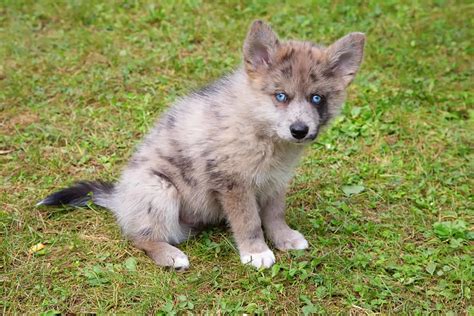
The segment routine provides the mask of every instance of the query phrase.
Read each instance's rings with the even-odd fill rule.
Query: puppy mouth
[[[299,143],[304,144],[309,143],[313,141],[317,138],[318,134],[319,133],[313,133],[315,134],[310,134],[308,135],[304,138],[300,140],[295,139],[294,141],[297,143]]]
[[[319,134],[319,131],[315,131],[314,133],[310,133],[303,138],[301,139],[297,139],[288,135],[280,135],[276,132],[274,136],[276,136],[275,140],[278,140],[283,141],[289,143],[305,145],[315,140]]]
[[[293,138],[289,140],[286,140],[292,143],[304,145],[309,143],[313,141],[317,138],[318,134],[319,133],[313,133],[315,134],[310,134],[306,136],[307,137],[301,139],[297,139]]]

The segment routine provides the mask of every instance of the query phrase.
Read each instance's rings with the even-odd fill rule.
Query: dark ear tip
[[[364,33],[360,32],[354,32],[347,35],[354,41],[359,42],[363,44],[365,43],[366,35]]]
[[[270,27],[262,20],[254,20],[251,25],[250,28],[252,30],[257,30],[262,28],[263,27]]]

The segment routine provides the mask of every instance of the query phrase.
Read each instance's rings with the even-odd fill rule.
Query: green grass
[[[473,314],[473,174],[474,118],[473,71],[474,5],[468,1],[352,1],[301,1],[278,5],[271,1],[187,1],[156,4],[133,1],[35,1],[3,0],[0,4],[0,101],[1,135],[0,152],[1,314],[107,313],[212,313],[367,314],[374,312],[402,314]],[[271,270],[259,271],[241,265],[229,232],[217,229],[208,231],[180,246],[190,257],[192,268],[182,274],[159,268],[122,238],[111,214],[98,207],[72,210],[35,208],[33,204],[49,193],[80,179],[115,179],[141,137],[150,129],[156,117],[181,95],[231,70],[240,63],[240,48],[249,23],[257,17],[269,21],[281,37],[313,40],[326,44],[351,31],[364,31],[368,35],[365,63],[351,89],[343,114],[309,150],[293,181],[287,201],[289,222],[309,239],[310,251],[277,254],[277,263]],[[31,255],[29,249],[40,242],[47,247]]]

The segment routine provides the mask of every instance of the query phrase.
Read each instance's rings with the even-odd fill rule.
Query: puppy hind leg
[[[132,170],[128,172],[126,179],[118,188],[119,196],[116,201],[117,209],[116,215],[121,226],[125,234],[133,240],[138,239],[165,241],[171,244],[178,244],[189,237],[188,229],[180,223],[180,208],[181,200],[180,195],[177,189],[169,179],[158,171],[152,168],[138,171]],[[145,237],[142,233],[147,232]]]
[[[154,241],[137,239],[132,242],[136,247],[144,251],[157,265],[165,267],[172,267],[179,271],[185,270],[189,268],[189,262],[188,258],[182,251],[166,242]]]
[[[144,251],[158,266],[173,267],[180,270],[188,269],[189,265],[188,257],[181,251],[172,245],[178,244],[189,237],[189,229],[181,224],[179,220],[180,210],[180,201],[179,192],[166,176],[153,169],[145,169],[143,170],[129,170],[126,179],[118,187],[118,196],[115,202],[115,214],[124,233],[133,243],[136,247]]]

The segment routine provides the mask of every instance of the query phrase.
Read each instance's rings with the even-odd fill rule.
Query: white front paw
[[[188,257],[186,255],[182,254],[179,255],[169,259],[172,261],[172,266],[177,270],[181,270],[179,271],[186,270],[190,267],[188,266],[190,266]]]
[[[283,251],[288,250],[301,250],[306,249],[310,246],[307,241],[301,233],[295,230],[288,230],[277,235],[274,239],[274,244],[276,248]]]
[[[272,251],[270,250],[266,250],[266,251],[259,253],[241,253],[241,262],[245,264],[249,264],[257,268],[262,268],[260,267],[268,268],[272,266],[275,262],[275,257]]]

